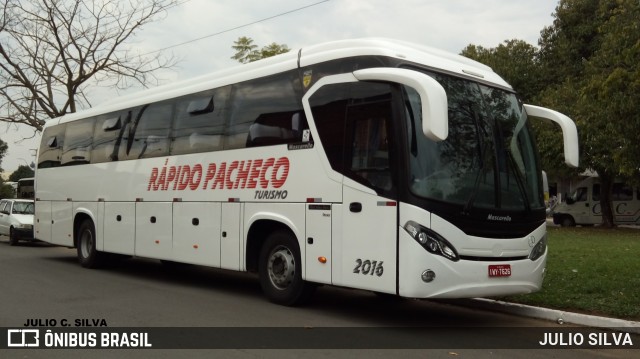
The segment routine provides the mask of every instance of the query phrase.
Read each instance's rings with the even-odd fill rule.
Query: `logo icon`
[[[303,77],[303,84],[304,88],[308,88],[312,81],[312,70],[308,70],[304,72]]]
[[[39,347],[39,333],[40,333],[38,329],[8,329],[8,337],[7,339],[8,347]]]

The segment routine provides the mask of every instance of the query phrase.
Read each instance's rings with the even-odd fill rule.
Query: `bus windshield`
[[[537,153],[527,121],[527,115],[514,93],[446,75],[428,73],[444,87],[448,97],[449,135],[445,141],[435,142],[422,135],[420,99],[417,93],[410,88],[405,88],[409,154],[410,152],[409,185],[412,192],[420,197],[463,206],[466,213],[476,209],[514,211],[527,211],[544,208],[541,173]]]

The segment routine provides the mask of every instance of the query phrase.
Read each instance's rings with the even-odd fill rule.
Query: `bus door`
[[[397,228],[398,209],[397,202],[389,198],[394,188],[391,166],[389,125],[392,120],[390,85],[375,84],[384,95],[347,106],[345,142],[345,176],[343,182],[343,242],[345,285],[382,292],[395,293]],[[357,83],[361,86],[372,86],[367,83]],[[354,92],[357,92],[359,86],[354,86]]]
[[[333,284],[381,292],[396,293],[397,224],[398,212],[397,202],[394,198],[395,188],[393,175],[396,162],[391,159],[392,145],[390,124],[394,123],[392,116],[392,85],[384,83],[358,82],[347,74],[327,77],[320,81],[307,93],[305,107],[310,108],[313,120],[320,138],[321,144],[331,166],[329,174],[337,172],[342,174],[342,203],[332,205],[332,226],[333,230],[332,251],[333,256],[332,279]]]

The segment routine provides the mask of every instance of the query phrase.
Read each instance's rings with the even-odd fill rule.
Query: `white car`
[[[34,201],[25,199],[4,199],[0,201],[0,234],[9,236],[11,246],[17,244],[20,239],[27,240],[34,240],[33,228],[34,214]]]

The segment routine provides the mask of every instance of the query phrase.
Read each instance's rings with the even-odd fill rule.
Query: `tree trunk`
[[[603,171],[602,172],[598,171],[601,186],[600,193],[600,201],[602,212],[602,226],[606,228],[612,228],[615,226],[614,222],[614,218],[612,206],[612,191],[614,180],[613,176]]]

